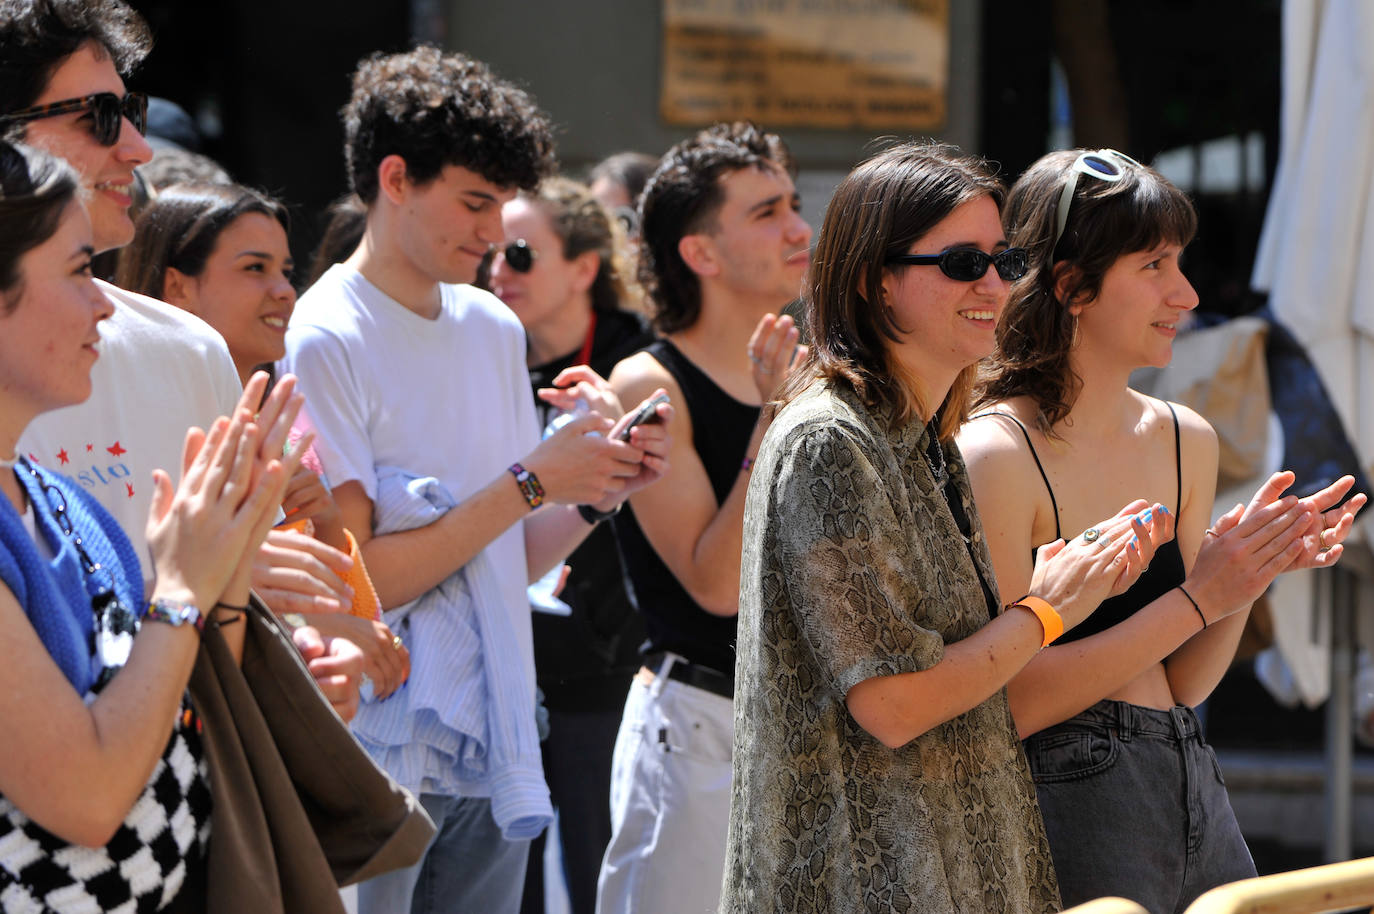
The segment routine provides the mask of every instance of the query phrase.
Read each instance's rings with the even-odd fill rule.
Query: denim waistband
[[[1072,718],[1042,732],[1059,731],[1080,727],[1115,731],[1119,738],[1128,740],[1135,735],[1161,737],[1183,741],[1190,738],[1202,739],[1202,727],[1192,708],[1180,704],[1169,710],[1160,710],[1119,701],[1104,699]]]

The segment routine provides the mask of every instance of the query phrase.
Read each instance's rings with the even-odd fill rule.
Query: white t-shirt
[[[377,467],[396,467],[418,476],[433,476],[461,504],[539,444],[539,431],[525,363],[526,337],[517,317],[493,295],[466,285],[441,285],[441,312],[434,321],[421,317],[386,295],[354,269],[340,263],[332,268],[298,301],[287,336],[286,368],[297,375],[306,398],[305,411],[318,436],[314,444],[331,487],[358,480],[369,498],[376,501]],[[532,695],[534,675],[523,524],[516,523],[485,548],[501,584],[503,601],[523,652]]]
[[[18,443],[19,451],[40,465],[72,476],[114,516],[131,540],[142,562],[145,585],[152,577],[145,531],[152,490],[152,470],[162,467],[177,481],[186,431],[192,425],[205,428],[219,416],[231,414],[242,392],[237,372],[222,338],[206,322],[174,306],[97,281],[114,308],[112,316],[100,324],[99,356],[92,370],[92,394],[85,402],[39,415],[25,430]]]

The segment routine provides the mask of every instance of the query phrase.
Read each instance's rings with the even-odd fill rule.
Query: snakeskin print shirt
[[[870,409],[846,386],[819,381],[780,412],[767,434],[753,471],[746,509],[736,671],[734,779],[722,912],[1046,912],[1059,910],[1059,895],[1035,793],[1003,691],[896,750],[887,748],[853,721],[844,702],[849,689],[868,678],[926,670],[942,660],[945,645],[967,637],[990,620],[978,572],[995,581],[962,460],[953,442],[944,445],[946,464],[972,528],[965,541],[924,457],[929,431],[919,420],[892,430],[887,416]]]

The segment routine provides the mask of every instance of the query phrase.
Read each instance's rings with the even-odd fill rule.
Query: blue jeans
[[[1184,706],[1162,711],[1106,699],[1069,720],[1030,736],[1025,742],[1065,908],[1103,896],[1121,896],[1139,903],[1154,914],[1181,912],[1202,893],[1219,885],[1257,874],[1229,803],[1220,768],[1192,710]]]
[[[358,884],[358,914],[472,914],[516,914],[519,909],[529,842],[505,840],[492,816],[490,799],[422,794],[419,799],[436,826],[436,833],[420,862],[406,869],[394,871]]]

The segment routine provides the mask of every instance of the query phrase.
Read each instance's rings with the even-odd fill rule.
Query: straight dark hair
[[[0,140],[0,315],[8,315],[16,308],[23,293],[23,278],[20,274],[19,262],[24,254],[48,240],[57,230],[63,214],[80,196],[80,181],[76,173],[65,161],[37,149]]]
[[[954,146],[905,143],[883,151],[856,167],[838,186],[826,210],[804,291],[805,324],[811,338],[806,364],[789,380],[780,397],[784,403],[797,395],[818,377],[848,384],[868,406],[890,409],[897,425],[935,413],[913,379],[904,377],[891,348],[903,338],[883,295],[882,282],[888,257],[902,254],[962,204],[985,195],[1001,205],[1005,190],[985,161],[961,154]],[[960,373],[940,405],[940,439],[950,440],[968,414],[968,394],[976,368],[971,366]]]
[[[1064,150],[1044,155],[1022,175],[1009,192],[1002,220],[1010,244],[1028,249],[1029,272],[1013,285],[1009,303],[997,328],[998,350],[983,363],[974,392],[974,409],[1024,394],[1036,402],[1036,427],[1048,437],[1071,410],[1081,384],[1070,365],[1070,353],[1076,341],[1077,318],[1069,311],[1069,303],[1095,301],[1107,271],[1121,256],[1152,249],[1164,242],[1187,246],[1197,231],[1196,213],[1188,196],[1151,167],[1123,164],[1121,180],[1109,182],[1081,174],[1075,188],[1062,238],[1055,244],[1059,199],[1081,150]]]
[[[289,233],[289,218],[285,206],[273,198],[254,189],[234,184],[202,184],[198,185],[175,185],[163,191],[140,213],[132,242],[120,251],[115,283],[124,289],[162,299],[167,268],[171,267],[190,277],[200,276],[221,233],[241,216],[250,213],[259,213],[275,220]]]

